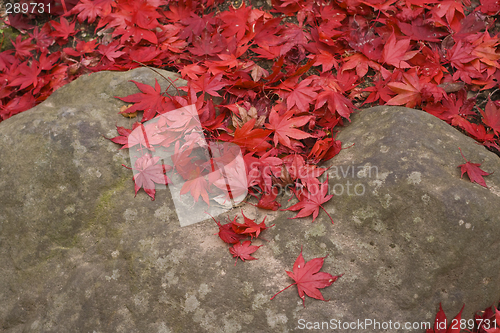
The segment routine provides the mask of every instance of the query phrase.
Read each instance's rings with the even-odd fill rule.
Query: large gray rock
[[[402,108],[382,107],[362,111],[339,135],[345,146],[356,143],[332,159],[329,180],[337,195],[325,207],[335,219],[333,226],[323,211],[312,225],[309,218],[289,220],[293,212],[268,212],[245,206],[245,215],[277,224],[262,235],[269,240],[254,254],[259,260],[235,264],[225,244],[213,235],[218,229],[212,220],[180,228],[168,191],[159,191],[154,202],[142,191],[135,197],[131,171],[120,165],[129,165],[127,152],[104,138],[116,135],[114,124],[131,127],[132,121],[115,114],[123,103],[113,98],[138,92],[130,79],[153,85],[156,74],[144,68],[123,73],[102,72],[83,77],[60,89],[39,106],[0,123],[0,315],[0,326],[3,332],[277,332],[300,331],[301,323],[336,320],[347,322],[369,319],[381,322],[433,322],[440,301],[448,316],[454,316],[465,301],[464,318],[496,301],[500,298],[499,217],[500,176],[496,173],[486,178],[488,189],[460,178],[459,164],[464,163],[457,147],[473,162],[484,161],[482,168],[489,172],[500,169],[500,161],[496,156],[436,118],[422,112]],[[292,282],[287,275],[299,253],[303,244],[305,260],[329,254],[321,271],[346,275],[322,291],[327,303],[307,298],[305,310],[294,286],[270,301],[270,297]],[[388,332],[409,332],[403,329]]]

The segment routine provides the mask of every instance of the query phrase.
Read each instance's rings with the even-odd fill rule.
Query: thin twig
[[[170,78],[166,77],[155,69],[141,62],[135,60],[131,60],[143,66],[148,68],[156,73],[170,83],[169,84],[169,85],[165,90],[165,92],[168,96],[172,98],[172,97],[167,91],[170,87],[171,86],[172,86],[177,90],[177,94],[180,95],[180,93],[177,87],[174,83]]]

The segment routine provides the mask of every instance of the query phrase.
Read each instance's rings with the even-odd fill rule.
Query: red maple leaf
[[[367,74],[369,67],[375,70],[380,70],[381,67],[380,64],[369,59],[361,53],[356,53],[344,59],[345,62],[342,67],[341,72],[351,69],[356,68],[356,73],[360,78],[365,76]]]
[[[311,187],[311,192],[307,190],[303,189],[299,192],[298,199],[301,201],[285,210],[295,211],[300,210],[295,217],[291,218],[293,219],[301,217],[305,217],[313,214],[313,223],[319,213],[319,208],[323,209],[327,213],[333,224],[333,220],[329,213],[325,210],[322,204],[330,200],[334,195],[326,195],[328,191],[329,186],[328,179],[320,185]]]
[[[410,46],[410,39],[408,38],[402,39],[396,42],[396,38],[394,32],[393,32],[387,41],[385,45],[383,50],[382,55],[383,62],[393,66],[397,68],[408,68],[411,66],[405,61],[410,59],[420,51],[414,51],[406,52]]]
[[[271,148],[271,145],[267,142],[267,138],[271,132],[271,131],[263,129],[253,129],[256,119],[254,118],[244,124],[241,128],[236,128],[232,142],[251,151],[266,151]]]
[[[463,116],[476,115],[472,110],[475,104],[475,98],[467,99],[466,93],[465,89],[461,89],[458,93],[454,94],[448,94],[448,98],[444,99],[439,103],[435,104],[427,104],[423,109],[427,112],[449,123],[451,123],[456,117]]]
[[[266,216],[260,224],[255,223],[255,220],[253,220],[245,216],[242,210],[242,214],[244,218],[244,222],[245,223],[241,224],[234,222],[232,222],[233,225],[233,229],[236,233],[241,234],[250,235],[252,239],[253,237],[257,238],[261,232],[262,231],[266,229],[270,228],[274,226],[274,224],[271,226],[266,226],[265,224],[265,220]]]
[[[409,108],[412,108],[416,105],[420,105],[421,101],[421,87],[419,77],[411,74],[412,72],[407,73],[403,73],[403,82],[391,82],[387,84],[389,88],[398,94],[398,95],[387,101],[386,105],[404,105]]]
[[[131,80],[131,82],[135,83],[137,87],[141,92],[124,97],[115,97],[121,100],[130,103],[135,103],[133,106],[128,108],[121,113],[131,113],[142,110],[145,112],[141,121],[145,122],[151,119],[155,116],[157,112],[160,113],[163,111],[163,105],[165,102],[165,96],[163,96],[162,90],[156,78],[155,81],[155,87],[145,84]]]
[[[235,216],[234,221],[223,225],[212,217],[212,218],[217,224],[219,228],[218,237],[219,235],[220,239],[229,244],[234,244],[247,237],[246,235],[237,234],[233,229],[232,224],[236,221],[237,217],[238,216]]]
[[[26,94],[19,96],[12,99],[5,105],[0,104],[0,120],[8,118],[16,114],[26,110],[34,106],[35,105],[35,101],[34,97],[30,94]]]
[[[224,11],[220,13],[219,18],[224,22],[221,27],[224,29],[222,35],[226,37],[230,37],[235,36],[237,40],[241,40],[245,34],[245,32],[248,28],[247,23],[252,7],[246,7],[244,2],[242,6],[237,9],[231,6],[229,7],[229,11]]]
[[[411,24],[398,21],[397,24],[400,29],[402,33],[414,40],[419,41],[440,42],[442,37],[448,35],[449,33],[430,24],[424,22],[424,21],[420,16],[414,20],[412,20]]]
[[[299,296],[303,301],[303,305],[305,308],[305,295],[319,300],[328,301],[324,299],[319,289],[324,288],[329,286],[344,274],[333,276],[331,274],[324,272],[319,272],[323,265],[326,257],[314,258],[306,263],[302,255],[302,247],[301,252],[295,262],[293,268],[293,272],[286,271],[286,273],[296,282],[281,290],[272,297],[271,300],[283,291],[294,285],[297,285]]]
[[[214,172],[210,173],[209,178],[210,183],[222,190],[225,199],[235,200],[240,197],[245,196],[248,192],[248,187],[253,185],[251,179],[246,177],[246,168],[238,163],[221,164],[216,162],[219,169],[218,172]]]
[[[334,138],[327,138],[316,141],[307,158],[314,160],[312,161],[328,160],[332,158],[339,153],[342,149],[341,145],[342,145],[341,141],[337,140]]]
[[[78,14],[78,19],[80,23],[88,19],[88,23],[93,23],[96,19],[97,15],[101,17],[108,15],[111,11],[112,6],[116,6],[115,2],[111,0],[97,0],[93,1],[87,0],[82,0],[69,12],[72,14]]]
[[[450,49],[452,50],[447,50],[447,58],[451,65],[456,68],[462,68],[464,63],[465,64],[477,58],[477,57],[473,55],[473,46],[469,43],[464,43],[460,40]]]
[[[461,21],[464,17],[464,6],[462,2],[457,2],[453,0],[440,1],[438,6],[434,6],[430,11],[432,17],[427,20],[437,23],[436,26],[445,26],[449,25],[455,32],[459,31],[461,27]],[[447,25],[444,20],[446,16]]]
[[[151,154],[146,154],[139,158],[135,161],[134,170],[139,171],[134,175],[133,179],[135,182],[135,194],[137,194],[138,190],[142,187],[147,194],[154,200],[155,198],[155,183],[165,185],[170,182],[165,173],[169,167],[168,165],[156,165],[160,158],[159,156],[151,157]]]
[[[180,71],[182,77],[185,78],[186,76],[194,80],[197,80],[199,75],[206,73],[206,69],[196,63],[192,64],[190,64],[183,67]]]
[[[294,110],[290,110],[280,117],[277,110],[275,110],[270,112],[269,119],[269,124],[265,124],[266,128],[274,131],[274,143],[277,147],[278,142],[292,149],[290,138],[299,140],[311,137],[311,135],[300,130],[296,128],[305,125],[313,117],[309,116],[304,116],[292,118],[294,114]]]
[[[139,122],[134,123],[134,124],[132,129],[128,129],[120,126],[115,126],[117,127],[117,131],[119,135],[110,139],[113,142],[122,145],[127,145],[126,147],[122,147],[121,149],[126,148],[128,148],[129,139],[129,135],[133,132],[133,130],[139,126]]]
[[[448,321],[440,303],[438,312],[436,315],[435,321],[433,329],[427,329],[425,333],[457,333],[461,332],[460,325],[454,325],[453,323],[461,323],[461,316],[464,306],[453,320]],[[451,323],[447,326],[447,325],[448,323]]]
[[[309,104],[314,101],[314,100],[318,94],[314,91],[318,89],[315,87],[310,87],[309,85],[313,79],[304,79],[297,85],[296,85],[288,95],[287,100],[287,108],[291,109],[295,104],[299,110],[304,111],[309,111]]]
[[[331,70],[331,69],[334,65],[337,70],[338,68],[338,63],[334,56],[330,53],[322,50],[319,50],[319,55],[315,57],[316,56],[311,55],[307,57],[310,58],[315,59],[315,61],[313,65],[316,66],[322,65],[322,72],[320,73],[324,73]]]
[[[500,109],[495,106],[494,102],[492,102],[490,98],[486,105],[484,113],[480,108],[480,112],[483,118],[482,121],[483,123],[493,129],[496,135],[500,135]]]
[[[104,44],[99,45],[98,50],[98,52],[112,62],[114,62],[116,57],[117,58],[122,55],[127,52],[122,51],[118,51],[124,46],[122,44],[121,46],[118,42],[114,42],[106,45]]]
[[[277,210],[281,207],[280,203],[276,201],[276,196],[277,198],[278,191],[275,191],[271,190],[271,193],[265,192],[263,193],[256,206],[256,207],[264,209],[276,211]]]
[[[483,177],[491,174],[484,171],[479,168],[480,164],[476,163],[472,163],[465,158],[460,148],[459,149],[463,158],[465,159],[466,163],[460,165],[457,167],[461,167],[461,179],[466,172],[471,182],[474,182],[479,184],[487,188],[485,181]]]
[[[224,50],[226,44],[224,37],[220,33],[216,33],[212,35],[205,29],[201,35],[201,37],[197,35],[192,43],[193,47],[189,48],[190,52],[195,55],[200,56],[211,56],[215,55]]]
[[[237,259],[240,258],[243,262],[246,260],[256,260],[258,259],[253,257],[249,255],[253,253],[259,248],[263,245],[257,246],[251,246],[251,241],[247,240],[242,243],[239,241],[232,246],[234,247],[229,248],[230,253],[235,257],[236,257],[235,264],[234,264],[236,267]]]
[[[60,23],[53,21],[50,22],[52,26],[55,29],[51,33],[52,36],[61,38],[66,41],[69,37],[77,33],[79,31],[75,30],[75,26],[76,22],[69,23],[65,18],[61,17],[60,19]]]
[[[17,36],[15,41],[10,40],[12,41],[11,42],[14,47],[16,51],[16,56],[20,58],[30,58],[34,55],[30,52],[36,49],[36,45],[32,44],[33,38],[30,37],[24,40],[22,40],[23,36],[21,34]]]
[[[321,107],[326,103],[328,103],[328,108],[333,116],[336,113],[350,121],[349,117],[355,108],[350,99],[344,96],[342,93],[354,87],[353,82],[358,79],[351,75],[346,71],[345,71],[335,76],[329,73],[323,74],[315,80],[315,84],[317,87],[321,87],[322,91],[317,96],[315,106],[315,110]]]
[[[26,62],[23,62],[18,68],[20,75],[13,80],[8,86],[20,86],[19,89],[23,89],[32,85],[35,89],[39,81],[39,75],[41,72],[41,68],[38,67],[38,62],[34,59],[29,67]]]
[[[222,97],[216,92],[225,86],[227,84],[221,81],[222,77],[222,73],[212,77],[208,74],[204,74],[200,76],[197,80],[190,80],[191,86],[195,92],[201,92],[199,91],[205,92],[210,95],[217,97]]]
[[[208,184],[206,179],[202,176],[200,168],[196,167],[197,168],[191,171],[188,176],[189,178],[183,185],[181,189],[180,194],[185,194],[189,191],[196,202],[198,202],[200,195],[209,206],[209,199],[207,191],[208,189]]]

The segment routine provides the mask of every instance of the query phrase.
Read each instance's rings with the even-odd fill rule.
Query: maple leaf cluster
[[[500,102],[489,99],[483,111],[466,92],[495,88],[500,77],[499,35],[494,33],[494,17],[500,9],[495,1],[483,0],[473,5],[466,0],[456,1],[307,1],[303,2],[272,0],[272,13],[242,4],[239,8],[229,7],[228,11],[216,11],[220,1],[200,0],[166,1],[82,0],[57,2],[56,18],[39,27],[34,27],[21,15],[10,15],[7,23],[27,30],[13,41],[14,49],[0,52],[0,121],[29,108],[42,101],[56,89],[85,73],[104,70],[126,70],[144,65],[177,70],[188,82],[185,96],[168,96],[159,88],[136,83],[141,92],[121,99],[134,104],[122,113],[127,114],[143,111],[141,123],[189,104],[195,104],[206,140],[219,140],[239,145],[244,153],[251,193],[259,197],[258,207],[279,209],[273,187],[290,185],[300,189],[297,217],[317,215],[317,209],[331,197],[319,191],[313,196],[312,187],[320,185],[317,178],[323,171],[315,165],[336,155],[342,146],[333,136],[337,126],[342,125],[359,106],[373,103],[419,107],[457,127],[492,150],[498,150],[500,130]],[[206,201],[205,185],[192,183],[186,191]],[[95,27],[96,39],[82,38],[88,23]],[[146,183],[143,177],[135,177],[136,189]],[[284,17],[293,17],[293,22],[284,22]]]
[[[234,245],[229,248],[229,252],[236,258],[235,266],[239,257],[243,262],[246,260],[254,260],[258,259],[253,257],[250,255],[263,245],[257,246],[251,245],[251,241],[255,238],[258,238],[261,232],[274,226],[266,226],[265,221],[266,216],[261,223],[256,223],[254,220],[247,217],[242,213],[244,220],[244,224],[236,223],[237,217],[236,215],[233,220],[223,225],[213,217],[219,228],[218,236],[223,242]],[[248,238],[250,236],[251,240],[246,240],[241,244],[241,240]]]
[[[318,271],[323,267],[325,257],[315,258],[306,263],[302,255],[302,247],[301,251],[293,266],[293,272],[286,271],[289,277],[295,281],[294,283],[281,290],[272,297],[271,300],[275,298],[278,294],[294,285],[297,285],[299,297],[302,299],[304,308],[305,306],[305,295],[320,300],[326,301],[321,293],[319,289],[327,287],[334,283],[339,278],[344,275],[333,276],[329,273]]]

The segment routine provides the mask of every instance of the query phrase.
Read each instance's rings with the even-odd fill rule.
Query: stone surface
[[[433,322],[440,301],[448,316],[454,316],[465,302],[464,318],[500,299],[499,222],[500,174],[485,177],[488,189],[460,178],[459,164],[464,163],[457,147],[473,162],[483,162],[482,168],[489,172],[500,169],[499,158],[438,119],[419,111],[394,107],[380,107],[362,111],[338,136],[347,148],[332,160],[329,179],[332,190],[338,194],[325,207],[334,218],[334,225],[322,211],[314,224],[310,218],[291,220],[292,212],[267,212],[245,205],[244,214],[277,224],[264,232],[263,246],[253,255],[260,259],[235,265],[226,245],[213,235],[218,229],[212,220],[181,228],[167,191],[159,191],[154,202],[142,191],[134,198],[132,172],[120,164],[129,165],[127,152],[104,138],[116,135],[115,124],[130,127],[133,121],[116,114],[122,102],[112,97],[138,92],[130,79],[153,85],[156,74],[144,68],[123,73],[102,72],[83,77],[60,89],[39,106],[0,123],[0,301],[0,327],[3,332],[281,332],[300,331],[300,323],[336,320],[347,322],[369,319],[381,322]],[[284,270],[291,270],[302,244],[306,260],[327,255],[323,270],[335,275],[346,274],[322,292],[328,303],[306,298],[306,309],[293,286],[271,301],[270,297],[291,282]],[[352,332],[378,331],[366,327]],[[387,332],[410,332],[404,328]],[[240,210],[228,213],[232,217]]]

